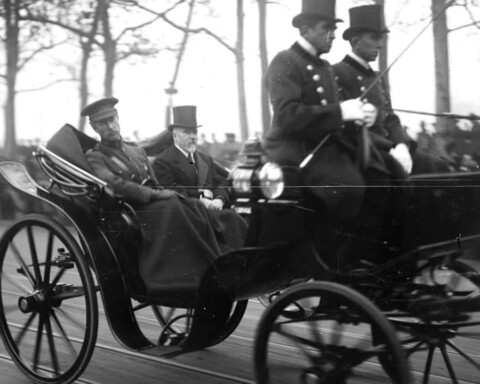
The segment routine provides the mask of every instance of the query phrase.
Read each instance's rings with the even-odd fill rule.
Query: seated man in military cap
[[[143,149],[133,144],[124,142],[121,135],[118,114],[115,106],[119,100],[115,98],[104,98],[86,106],[80,114],[89,117],[91,126],[101,136],[101,142],[93,149],[86,153],[87,160],[95,175],[108,183],[118,197],[133,205],[142,226],[142,247],[139,257],[139,269],[149,295],[165,294],[173,289],[196,290],[203,274],[213,261],[220,256],[226,247],[217,240],[219,228],[215,229],[204,205],[193,199],[186,199],[175,191],[162,188],[159,184]]]
[[[153,168],[156,177],[160,184],[167,188],[177,191],[186,197],[197,198],[208,210],[213,219],[217,221],[223,229],[222,234],[223,242],[232,247],[237,248],[243,245],[246,234],[247,226],[242,217],[232,210],[228,209],[230,204],[227,188],[227,180],[218,172],[212,157],[197,150],[198,128],[201,127],[197,123],[195,106],[179,106],[173,108],[173,123],[168,128],[172,135],[173,144],[157,156],[153,163]]]

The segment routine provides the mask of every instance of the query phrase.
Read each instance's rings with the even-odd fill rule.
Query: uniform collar
[[[299,36],[297,43],[307,52],[311,55],[315,57],[318,57],[318,52],[316,48],[302,36]]]
[[[367,61],[359,56],[355,53],[353,52],[348,53],[348,55],[354,60],[364,67],[364,68],[368,70],[372,70],[372,69]]]
[[[102,139],[101,142],[104,146],[114,149],[120,149],[123,145],[123,140],[106,140]]]

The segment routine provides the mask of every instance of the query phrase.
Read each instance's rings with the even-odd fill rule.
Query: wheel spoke
[[[46,291],[46,295],[49,295],[55,287],[64,274],[66,270],[66,268],[61,268],[56,275],[52,281],[49,285],[49,287]]]
[[[46,327],[46,334],[48,342],[53,368],[56,375],[60,373],[58,357],[55,344],[54,336],[49,317],[46,315],[45,323]]]
[[[24,271],[25,275],[29,281],[33,289],[36,289],[36,285],[34,277],[31,272],[28,268],[27,265],[23,259],[15,244],[11,240],[9,244],[13,252],[15,257],[17,261],[21,266],[23,271]]]
[[[51,264],[53,247],[54,235],[50,230],[49,233],[47,243],[46,257],[45,261],[44,280],[45,286],[49,283],[51,270]]]
[[[429,380],[431,366],[434,352],[436,348],[435,346],[430,346],[426,363],[425,368],[423,384],[428,384]]]
[[[478,369],[480,370],[480,364],[475,361],[458,347],[451,341],[450,340],[446,340],[447,345],[448,345],[458,353],[464,358],[468,361]]]
[[[51,317],[58,330],[64,341],[70,351],[70,353],[73,357],[72,361],[75,361],[78,356],[78,354],[69,338],[68,337],[53,308],[50,312]]]
[[[8,275],[7,273],[3,272],[1,278],[5,280],[21,292],[15,292],[18,293],[28,293],[31,291],[19,282],[13,277]],[[6,289],[2,283],[2,290],[6,290]]]
[[[85,328],[84,324],[83,324],[78,321],[73,317],[61,308],[55,308],[55,315],[59,315],[63,318],[67,320],[72,324],[78,329],[84,330]]]
[[[425,342],[423,341],[419,341],[418,343],[414,345],[411,349],[407,349],[406,354],[406,356],[407,358],[411,356],[411,355],[419,350],[420,350],[421,346],[425,344]],[[403,342],[402,344],[404,344]]]
[[[439,348],[442,354],[444,360],[451,379],[453,384],[458,384],[458,381],[456,377],[455,373],[451,364],[451,362],[445,347],[445,345],[441,345]]]
[[[15,343],[18,350],[18,346],[21,344],[23,337],[28,329],[30,325],[33,321],[37,315],[37,313],[33,312],[29,317],[19,333],[15,338]]]
[[[37,284],[38,285],[34,288],[40,289],[42,285],[42,278],[40,270],[39,265],[36,247],[35,245],[34,236],[32,230],[32,226],[28,226],[27,228],[27,232],[29,245],[32,261],[34,271]]]
[[[38,368],[38,363],[40,358],[41,350],[42,339],[43,335],[44,319],[44,315],[40,313],[38,324],[38,326],[36,338],[34,351],[33,362],[33,370],[36,372]]]

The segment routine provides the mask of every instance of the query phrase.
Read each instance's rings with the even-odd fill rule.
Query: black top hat
[[[366,5],[352,8],[349,10],[350,18],[350,27],[343,32],[343,39],[348,40],[357,32],[364,32],[387,33],[389,32],[385,25],[383,7],[379,5]]]
[[[195,129],[202,126],[197,124],[196,115],[196,106],[178,106],[172,108],[173,112],[173,123],[168,126],[168,128],[171,132],[175,127],[182,128],[186,128]]]
[[[304,20],[311,19],[323,19],[333,22],[331,23],[342,22],[343,20],[336,18],[335,13],[336,0],[302,0],[302,9],[301,13],[296,16],[292,19],[292,23],[294,27],[299,28]]]
[[[117,115],[117,110],[113,107],[118,103],[118,99],[111,97],[107,97],[109,98],[104,98],[94,102],[90,104],[83,108],[81,112],[81,116],[89,116],[90,121],[97,121],[111,117]]]

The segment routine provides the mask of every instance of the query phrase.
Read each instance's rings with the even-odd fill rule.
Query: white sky
[[[226,132],[239,133],[239,118],[237,106],[236,71],[233,55],[207,35],[191,36],[177,85],[179,92],[174,99],[174,105],[193,104],[198,106],[197,118],[207,136],[214,132],[219,140],[223,140]],[[128,137],[136,130],[142,138],[153,136],[165,128],[165,110],[169,100],[165,92],[173,72],[175,59],[171,52],[161,52],[156,58],[133,65],[123,63],[116,67],[114,95],[121,100],[118,106],[123,134]],[[62,83],[43,91],[22,93],[17,97],[17,139],[22,140],[37,139],[46,140],[66,122],[77,125],[79,109],[76,84]],[[432,31],[428,29],[392,69],[390,73],[391,91],[395,108],[434,112],[434,77]],[[475,28],[466,28],[450,34],[450,61],[452,112],[466,114],[471,112],[480,113],[478,90],[480,89],[480,31]],[[428,15],[430,0],[415,0],[403,7],[400,1],[387,0],[387,24],[391,27],[389,52],[391,61],[397,56],[428,21],[418,21]],[[246,0],[246,45],[245,49],[248,113],[251,135],[261,130],[260,101],[260,72],[258,54],[258,37],[257,6]],[[298,32],[291,25],[291,20],[300,10],[301,0],[283,0],[281,5],[269,5],[268,35],[267,40],[270,60],[278,51],[288,48],[296,39]],[[223,17],[202,23],[197,18],[192,26],[207,26],[221,35],[228,32],[234,38],[235,30],[227,27],[235,24],[235,2],[231,0],[217,0],[216,12]],[[39,61],[20,74],[18,89],[40,86],[56,78],[61,69]],[[343,31],[348,25],[348,9],[354,1],[338,0],[337,5],[337,16],[345,20],[339,27],[332,51],[323,57],[333,63],[341,60],[350,47],[341,37]],[[93,63],[91,74],[91,100],[102,97],[101,73],[103,68],[100,62]],[[467,24],[469,20],[463,10],[449,10],[448,14],[450,27]],[[400,114],[403,123],[410,127],[412,134],[416,131],[420,120],[434,121],[430,118]],[[158,36],[178,43],[181,36],[171,31],[165,36]],[[4,120],[0,119],[0,145],[4,138]],[[371,1],[357,1],[367,5]]]

